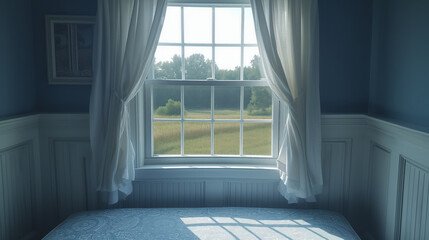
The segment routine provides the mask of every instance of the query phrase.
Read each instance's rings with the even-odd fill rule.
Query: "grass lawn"
[[[271,123],[244,123],[243,130],[243,153],[246,155],[271,155]],[[180,122],[154,122],[154,155],[173,154],[180,154],[181,144],[181,126]],[[206,155],[210,154],[211,140],[211,128],[210,123],[185,122],[184,127],[184,150],[185,154],[194,155]],[[240,123],[214,123],[214,153],[222,155],[239,155],[240,133]],[[229,110],[220,110],[215,112],[215,119],[239,119],[239,111]],[[207,111],[188,111],[184,118],[195,119],[210,119],[210,115],[207,116]],[[246,110],[243,114],[245,119],[270,119],[272,116],[249,116]],[[166,116],[154,116],[157,118],[166,118]]]

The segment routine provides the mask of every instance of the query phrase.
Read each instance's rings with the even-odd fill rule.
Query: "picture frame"
[[[92,69],[93,39],[95,24],[95,17],[91,16],[79,16],[57,15],[45,15],[47,59],[48,77],[49,84],[91,84],[93,76]]]

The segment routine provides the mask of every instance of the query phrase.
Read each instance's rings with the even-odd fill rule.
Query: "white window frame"
[[[139,141],[144,149],[144,157],[144,162],[136,165],[190,164],[229,164],[274,165],[278,155],[279,131],[279,114],[280,106],[279,101],[273,94],[272,103],[272,119],[244,119],[243,115],[244,105],[244,87],[263,86],[268,86],[267,82],[263,80],[243,80],[244,72],[244,47],[257,47],[257,44],[244,44],[244,9],[250,7],[250,4],[242,2],[236,3],[221,2],[221,4],[204,1],[204,3],[179,3],[175,1],[167,6],[176,6],[181,7],[181,43],[159,43],[158,46],[176,46],[181,47],[182,69],[182,79],[175,80],[155,79],[153,70],[151,75],[144,85],[144,94],[139,94],[138,100],[139,104],[138,109],[143,109],[144,114],[139,110],[137,116],[144,119],[139,136],[144,136],[144,141]],[[212,43],[184,43],[184,7],[212,7]],[[180,119],[153,119],[153,110],[152,87],[159,85],[173,85],[180,86],[181,98],[181,115]],[[223,7],[232,7],[241,8],[241,43],[235,44],[223,44],[215,43],[215,8],[220,8]],[[153,134],[152,130],[154,121],[161,122],[181,122],[181,155],[153,155]],[[243,129],[244,123],[271,123],[271,156],[255,156],[243,154]],[[184,86],[211,86],[211,119],[184,119]],[[185,58],[184,49],[189,46],[196,47],[212,47],[212,79],[185,80]],[[184,122],[205,122],[211,124],[211,155],[184,155]],[[240,80],[215,80],[215,73],[214,69],[215,63],[215,47],[241,47]],[[235,122],[240,123],[240,150],[239,155],[214,155],[214,123],[221,123],[230,122]],[[214,94],[215,88],[220,86],[240,87],[240,119],[214,119]]]

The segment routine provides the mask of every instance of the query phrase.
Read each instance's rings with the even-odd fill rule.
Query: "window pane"
[[[185,43],[212,43],[212,8],[194,7],[184,7],[184,32],[185,36],[184,37]]]
[[[185,110],[185,119],[211,119],[211,87],[197,86],[184,86],[184,94],[185,100],[184,98]]]
[[[180,43],[181,41],[181,8],[179,7],[167,7],[167,9],[159,42],[164,43],[164,42],[171,43]]]
[[[240,123],[214,123],[214,153],[220,155],[239,155],[240,133]]]
[[[253,16],[251,8],[245,8],[244,21],[244,43],[251,44],[255,44],[257,43]]]
[[[155,64],[154,69],[155,79],[182,79],[182,75],[181,68],[182,64],[181,59],[181,48],[174,46],[158,46],[155,55]]]
[[[271,123],[244,123],[243,128],[243,155],[271,155]]]
[[[87,24],[76,24],[77,30],[77,40],[78,60],[78,64],[79,76],[84,77],[92,77],[92,51],[93,47],[92,46],[94,26]]]
[[[160,45],[155,52],[154,69],[154,79],[174,79],[187,80],[184,85],[152,85],[152,97],[153,125],[153,155],[202,155],[209,156],[213,153],[218,156],[227,155],[239,156],[242,148],[244,155],[271,156],[272,132],[273,121],[267,121],[272,119],[272,95],[269,87],[254,86],[202,85],[190,80],[205,80],[213,77],[217,80],[258,80],[265,79],[258,50],[252,12],[251,8],[234,6],[229,7],[217,6],[212,7],[195,5],[186,5],[182,7],[176,5],[168,7],[160,39]],[[167,84],[169,81],[159,81]],[[213,117],[216,122],[210,121]]]
[[[260,80],[261,78],[261,72],[262,66],[260,60],[259,52],[257,47],[246,47],[245,46],[244,51],[243,68],[244,66],[243,73],[243,79],[246,80]]]
[[[215,78],[219,80],[240,80],[241,51],[240,47],[219,47],[215,49],[215,55],[216,71]]]
[[[211,47],[185,47],[185,63],[186,79],[197,79],[204,80],[208,78],[212,78],[212,51]]]
[[[215,106],[214,119],[240,119],[240,87],[215,87]]]
[[[154,149],[154,155],[174,154],[179,155],[181,152],[181,126],[180,122],[153,122],[153,127]]]
[[[54,26],[55,53],[56,73],[57,77],[71,76],[73,74],[70,59],[70,54],[69,56],[70,51],[69,40],[70,39],[69,32],[69,28],[70,24],[60,23],[55,23]]]
[[[207,155],[211,153],[211,127],[210,123],[190,122],[184,122],[184,153],[187,155]]]
[[[180,90],[180,86],[153,86],[153,110],[154,118],[181,118]]]
[[[241,8],[215,8],[215,30],[216,28],[215,37],[216,43],[241,43]]]
[[[272,119],[272,99],[271,90],[267,87],[245,87],[244,102],[244,110],[243,114],[245,119]]]

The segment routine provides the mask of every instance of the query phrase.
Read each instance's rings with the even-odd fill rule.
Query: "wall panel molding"
[[[124,201],[120,203],[120,207],[129,207],[133,208],[148,207],[201,207],[205,206],[205,193],[206,189],[204,180],[187,180],[178,179],[174,180],[161,180],[135,181],[133,184],[134,189],[132,194]]]
[[[251,181],[247,179],[239,179],[235,180],[225,180],[223,183],[223,206],[234,207],[287,207],[287,202],[280,194],[278,190],[279,180]]]
[[[389,172],[385,169],[390,169],[391,159],[391,150],[384,146],[375,142],[370,142],[370,158],[371,164],[369,169],[368,200],[371,204],[369,207],[369,227],[372,234],[376,239],[386,239],[385,233],[386,229],[387,213],[386,203],[388,202]]]
[[[93,181],[85,181],[85,185],[82,185],[81,177],[95,177],[94,174],[88,176],[83,174],[89,172],[89,165],[86,170],[79,168],[77,175],[71,175],[70,169],[65,166],[82,166],[83,163],[89,164],[91,159],[89,147],[89,118],[88,114],[41,114],[39,117],[39,127],[41,187],[43,192],[43,201],[44,217],[43,226],[41,226],[41,232],[45,234],[58,224],[60,220],[66,217],[73,212],[83,209],[83,205],[89,209],[96,209],[96,199],[91,195],[80,196],[70,199],[66,198],[67,194],[66,190],[72,189],[75,192],[82,193],[86,192],[81,188],[96,189],[91,185]]]
[[[34,210],[35,204],[34,189],[32,186],[32,182],[34,178],[32,163],[32,142],[27,142],[20,145],[11,147],[7,149],[0,150],[0,168],[1,196],[2,196],[0,200],[2,204],[0,206],[1,210],[0,219],[1,239],[19,239],[36,230],[34,224],[35,214]]]
[[[57,205],[58,219],[63,220],[71,214],[79,211],[83,211],[93,209],[96,204],[95,200],[96,198],[94,177],[91,161],[91,153],[88,139],[56,139],[51,141],[53,153],[52,155],[53,159],[54,168],[53,168],[55,179],[53,182],[54,186]]]
[[[14,119],[0,121],[0,239],[11,239],[32,238],[36,236],[39,221],[41,218],[40,210],[41,202],[39,163],[38,126],[38,120],[37,116],[27,116]]]
[[[412,159],[403,158],[405,161],[404,171],[403,192],[401,215],[402,216],[400,230],[400,239],[429,239],[429,171],[427,166],[416,165]]]
[[[419,179],[410,180],[409,162],[421,169],[429,169],[429,134],[400,126],[392,123],[370,117],[367,117],[366,120],[368,124],[367,129],[368,139],[371,149],[369,157],[370,161],[369,171],[372,171],[368,187],[368,195],[367,206],[368,215],[372,221],[367,227],[367,234],[368,238],[381,239],[418,239],[408,230],[404,232],[399,230],[409,227],[409,225],[403,226],[406,217],[403,207],[409,207],[409,201],[423,201],[428,199],[428,196],[418,195],[410,196],[409,194],[413,192],[409,186],[415,187],[424,181]],[[423,205],[415,205],[420,210],[424,211]],[[371,195],[380,195],[376,198],[383,200],[375,200]],[[413,224],[417,224],[416,219],[413,219]]]
[[[347,215],[347,208],[349,192],[351,156],[351,149],[352,139],[346,138],[342,139],[323,139],[322,144],[322,166],[324,185],[323,193],[318,198],[318,205],[320,208],[327,209],[343,213],[343,214]]]

